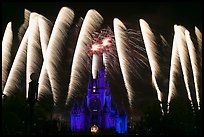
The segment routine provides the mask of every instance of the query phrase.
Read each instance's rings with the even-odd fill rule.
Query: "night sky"
[[[127,22],[134,24],[138,24],[138,19],[141,18],[146,19],[147,22],[151,24],[157,25],[160,27],[171,28],[175,24],[180,24],[185,26],[188,28],[197,25],[200,29],[202,22],[201,23],[202,13],[202,3],[198,2],[139,2],[125,2],[117,3],[109,2],[111,3],[106,2],[86,3],[82,3],[78,2],[78,3],[55,2],[51,2],[47,3],[43,2],[38,3],[32,2],[25,3],[21,2],[15,3],[9,3],[4,2],[2,5],[2,13],[3,29],[7,23],[12,20],[17,26],[23,22],[23,12],[25,8],[32,12],[36,12],[41,14],[45,16],[52,21],[54,21],[61,7],[66,6],[74,10],[75,15],[79,16],[84,17],[89,9],[94,9],[98,11],[104,18],[107,24],[111,25],[113,18],[117,17],[126,23]]]
[[[89,9],[94,9],[98,11],[102,15],[104,19],[104,24],[108,25],[113,29],[112,23],[114,18],[118,18],[128,27],[134,28],[139,31],[139,19],[142,18],[144,19],[160,33],[162,33],[171,45],[173,40],[173,25],[176,24],[181,25],[185,27],[190,31],[194,29],[194,26],[197,26],[202,31],[202,2],[164,2],[166,3],[158,2],[147,2],[133,3],[129,2],[117,3],[104,3],[100,2],[94,3],[79,3],[53,2],[46,3],[42,2],[38,3],[24,3],[19,2],[17,3],[8,3],[4,2],[2,5],[2,36],[8,22],[12,20],[14,27],[14,39],[17,35],[17,28],[23,23],[24,15],[24,9],[27,9],[32,12],[36,12],[43,15],[49,19],[54,23],[55,20],[61,8],[65,6],[71,8],[74,12],[77,17],[84,17]],[[141,98],[137,97],[137,103],[138,111],[140,111],[139,107],[144,103],[144,98],[147,100],[156,99],[156,93],[151,89],[151,85],[150,72],[143,76],[147,83],[148,84],[144,84],[144,81],[138,84],[143,88],[141,92],[146,92],[141,95]]]

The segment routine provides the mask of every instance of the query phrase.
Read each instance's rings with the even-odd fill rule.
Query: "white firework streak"
[[[39,77],[39,81],[38,94],[38,99],[40,102],[44,99],[46,98],[46,99],[51,97],[52,98],[53,96],[51,88],[50,79],[49,79],[47,71],[45,62],[43,62],[43,64],[41,72]]]
[[[179,66],[180,68],[180,64],[178,52],[178,47],[176,39],[176,35],[174,34],[173,44],[172,49],[171,61],[170,70],[169,87],[168,99],[167,112],[168,114],[169,112],[169,106],[170,102],[172,99],[176,94],[176,89],[175,85],[177,77],[175,76],[177,76],[179,72],[178,71]]]
[[[101,66],[101,62],[102,58],[100,54],[93,54],[92,63],[92,73],[93,79],[96,79],[97,78],[97,74]]]
[[[182,71],[183,73],[185,86],[187,91],[188,97],[189,101],[190,99],[192,109],[194,109],[191,95],[189,84],[190,80],[189,77],[189,73],[190,63],[188,59],[189,59],[188,51],[186,42],[185,35],[184,33],[186,29],[182,26],[178,26],[176,25],[174,26],[176,37],[178,47],[178,51],[181,64]]]
[[[197,39],[198,46],[198,50],[199,62],[202,62],[202,34],[200,30],[196,27],[195,28],[195,32]],[[202,63],[200,63],[200,66],[202,70]]]
[[[91,38],[91,34],[98,29],[99,29],[103,21],[103,19],[101,15],[95,10],[92,9],[88,11],[83,22],[79,35],[75,51],[74,55],[73,60],[71,71],[70,81],[68,91],[68,95],[66,104],[70,104],[68,103],[76,94],[74,91],[79,88],[77,87],[81,87],[84,85],[81,85],[79,81],[82,81],[83,76],[85,67],[80,64],[83,64],[84,60],[87,60],[87,56],[86,51],[88,51],[88,44],[90,44],[92,39]]]
[[[27,51],[27,47],[29,31],[29,27],[28,27],[25,33],[18,50],[15,57],[14,61],[9,74],[3,93],[8,96],[16,95],[14,94],[19,91],[19,90],[26,84],[22,82],[25,82],[26,71],[26,67]]]
[[[40,39],[42,50],[43,55],[44,59],[45,60],[46,52],[47,48],[51,33],[53,24],[48,19],[41,15],[39,15],[38,18],[39,27],[40,35]],[[38,96],[38,100],[40,101],[49,97],[53,98],[52,97],[51,86],[49,78],[47,72],[45,61],[43,63],[43,65],[40,74],[39,79]]]
[[[186,40],[189,53],[190,57],[191,64],[193,72],[194,81],[196,94],[196,99],[198,104],[198,108],[200,111],[200,94],[199,83],[200,79],[199,81],[200,76],[199,78],[200,74],[199,71],[198,60],[196,54],[196,50],[192,41],[190,37],[190,34],[188,30],[185,30],[185,36]]]
[[[29,84],[31,82],[31,78],[30,77],[32,73],[38,74],[37,75],[37,81],[39,77],[39,76],[42,66],[43,60],[41,47],[40,42],[40,35],[39,31],[38,18],[39,14],[35,13],[32,12],[30,16],[29,25],[30,28],[29,29],[28,43],[27,52],[27,57],[26,74],[26,87],[27,91],[26,94],[26,98],[28,98],[28,94]]]
[[[24,10],[24,22],[20,27],[18,31],[18,36],[20,41],[21,41],[24,35],[26,30],[27,30],[29,23],[30,12],[31,13],[29,10],[25,9]]]
[[[10,70],[12,65],[11,55],[11,51],[13,43],[13,39],[12,24],[10,21],[7,25],[7,27],[6,27],[2,42],[2,93],[3,91],[5,86],[9,73]]]
[[[49,79],[50,79],[51,87],[53,95],[54,105],[57,106],[63,104],[65,104],[66,96],[67,93],[65,87],[62,83],[65,76],[62,71],[63,67],[63,55],[65,54],[65,50],[67,47],[66,43],[65,42],[68,36],[67,33],[69,32],[71,24],[73,23],[74,13],[72,10],[66,7],[62,7],[59,12],[52,31],[48,45],[45,61]]]
[[[39,29],[40,35],[41,48],[42,48],[43,57],[45,60],[45,55],[47,48],[51,33],[53,24],[52,23],[52,22],[43,16],[41,15],[39,15],[38,18]]]
[[[162,107],[162,94],[157,83],[157,78],[159,75],[160,71],[159,64],[157,58],[158,60],[158,57],[157,52],[158,54],[157,48],[157,44],[156,44],[154,35],[151,30],[150,26],[142,19],[139,20],[142,34],[146,50],[147,51],[147,55],[149,60],[150,66],[152,73],[152,81],[154,86],[155,86],[157,93],[158,99],[160,102],[160,103],[162,114],[164,114]]]
[[[133,91],[134,91],[130,83],[130,76],[131,70],[129,69],[131,65],[127,59],[128,54],[127,54],[126,50],[127,44],[127,36],[125,31],[127,30],[123,23],[118,19],[116,18],[114,18],[113,23],[115,39],[117,51],[118,54],[119,62],[123,77],[126,89],[127,89],[129,104],[132,109],[133,105],[132,107],[133,101]]]
[[[163,45],[166,46],[168,45],[168,43],[164,37],[163,35],[160,35],[161,40]]]
[[[105,67],[106,72],[107,71],[108,63],[108,56],[105,50],[102,55],[103,60],[103,64]]]

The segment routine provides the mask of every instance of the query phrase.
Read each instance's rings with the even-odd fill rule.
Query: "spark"
[[[91,51],[94,53],[101,53],[102,52],[102,48],[99,44],[95,44],[95,43],[91,45]]]
[[[109,37],[105,37],[107,38],[102,39],[102,44],[101,45],[105,48],[106,48],[112,45],[111,40],[111,38]]]

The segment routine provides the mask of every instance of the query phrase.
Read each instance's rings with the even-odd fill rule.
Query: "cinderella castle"
[[[105,74],[105,68],[103,65],[99,71],[98,70],[97,78],[95,79],[91,78],[89,81],[88,86],[88,91],[86,97],[83,99],[81,104],[75,102],[72,109],[71,110],[70,114],[71,122],[71,130],[74,132],[89,132],[92,130],[97,130],[97,132],[102,132],[108,129],[112,129],[116,131],[117,133],[122,134],[126,133],[127,131],[127,116],[123,105],[119,112],[112,99],[112,96],[110,90],[110,84],[108,80],[106,79]]]

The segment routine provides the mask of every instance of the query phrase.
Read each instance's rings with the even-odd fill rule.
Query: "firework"
[[[27,91],[26,94],[26,98],[28,98],[28,94],[29,84],[31,82],[31,78],[30,77],[32,73],[34,73],[38,75],[37,78],[37,82],[38,80],[41,69],[43,61],[42,52],[40,42],[40,38],[38,20],[38,16],[40,16],[36,13],[31,13],[29,23],[29,34],[28,39],[27,56],[26,74],[26,87]]]
[[[56,106],[60,106],[64,104],[65,104],[66,94],[67,96],[66,88],[66,84],[64,84],[64,81],[65,77],[68,77],[64,74],[63,73],[65,68],[63,67],[65,66],[64,63],[65,59],[64,57],[66,53],[67,46],[65,42],[68,37],[68,32],[70,31],[70,27],[73,22],[74,14],[74,12],[70,9],[66,7],[62,7],[58,15],[53,28],[48,45],[48,47],[46,53],[46,57],[45,61],[49,79],[50,79],[51,88],[53,95],[54,105]]]
[[[18,32],[18,37],[20,41],[21,41],[29,25],[29,20],[31,12],[29,10],[25,9],[24,12],[24,23],[19,27]]]
[[[2,42],[2,93],[3,91],[5,86],[9,73],[9,71],[12,65],[11,54],[12,47],[13,43],[13,39],[12,24],[10,21],[7,25],[4,35]]]
[[[41,15],[39,15],[38,18],[39,27],[40,35],[40,40],[42,49],[43,57],[45,61],[47,47],[48,47],[48,43],[50,38],[52,27],[53,25],[48,19]],[[47,73],[46,65],[44,60],[39,78],[39,82],[38,95],[38,100],[41,101],[44,99],[49,97],[52,98],[53,94],[52,95],[51,89],[50,80]]]
[[[82,81],[82,79],[88,79],[87,75],[84,74],[88,74],[88,72],[85,64],[88,57],[88,50],[89,44],[91,44],[92,39],[90,35],[98,29],[99,29],[102,23],[103,19],[101,15],[96,11],[92,9],[88,11],[83,22],[79,35],[75,51],[74,55],[73,60],[71,71],[70,81],[68,91],[68,95],[66,104],[69,104],[69,102],[77,93],[77,89],[83,89],[85,83],[79,81]]]
[[[29,31],[29,27],[28,27],[20,44],[19,48],[17,52],[12,66],[10,72],[3,92],[6,96],[10,96],[15,94],[15,93],[19,92],[19,90],[26,85],[25,81],[26,73],[26,68],[27,50],[27,46]]]
[[[198,46],[198,50],[199,62],[202,62],[202,34],[200,30],[196,27],[195,28],[195,32],[197,39]],[[198,63],[200,64],[200,68],[202,69],[202,63]]]
[[[129,74],[131,73],[129,68],[132,64],[129,63],[127,59],[128,54],[127,54],[126,50],[127,42],[126,27],[124,25],[119,19],[115,18],[113,22],[115,38],[116,46],[118,54],[118,56],[122,73],[125,84],[125,86],[127,90],[129,103],[132,108],[133,98],[133,89],[130,83],[130,78]]]
[[[174,34],[173,44],[172,49],[171,61],[170,70],[169,87],[168,100],[167,113],[169,113],[169,106],[170,102],[172,99],[176,94],[176,88],[175,86],[177,78],[176,76],[177,76],[179,72],[178,71],[179,69],[178,68],[180,67],[180,63],[178,53],[178,49],[177,49],[178,47],[176,39],[176,35]]]
[[[43,56],[44,60],[45,58],[46,52],[47,48],[51,33],[53,25],[52,22],[43,16],[41,15],[39,15],[38,18],[39,30],[40,36],[40,40]]]
[[[193,72],[194,82],[196,94],[196,98],[198,105],[198,109],[200,109],[200,94],[199,83],[200,79],[199,81],[199,74],[200,76],[199,72],[198,59],[197,60],[196,50],[192,41],[190,35],[189,31],[185,30],[185,36],[187,44],[187,47],[189,52],[191,64]]]
[[[113,71],[114,69],[117,70],[116,67],[120,65],[117,64],[113,62],[117,62],[118,59],[115,45],[114,40],[114,36],[112,31],[109,27],[101,29],[99,32],[96,31],[91,34],[92,40],[92,44],[91,42],[90,48],[89,50],[92,55],[97,54],[102,56],[103,65],[104,65],[106,70],[106,74],[104,75],[111,74],[109,77],[113,77]],[[112,67],[113,66],[115,67]]]
[[[192,99],[191,95],[189,81],[190,83],[190,77],[189,79],[190,71],[189,72],[190,65],[188,51],[186,43],[185,35],[184,33],[186,29],[184,27],[175,25],[174,27],[175,31],[176,39],[178,47],[178,51],[181,64],[181,66],[184,78],[185,86],[187,91],[188,97],[189,101],[190,99],[192,109],[194,109],[192,101]]]
[[[158,61],[158,53],[157,48],[156,39],[149,26],[143,19],[141,19],[139,20],[141,29],[144,42],[146,48],[147,54],[149,61],[150,66],[152,74],[152,80],[153,84],[155,87],[157,92],[158,98],[158,100],[160,101],[161,111],[162,109],[162,114],[164,114],[162,107],[162,94],[159,88],[157,81],[158,75],[159,77],[160,69]]]

